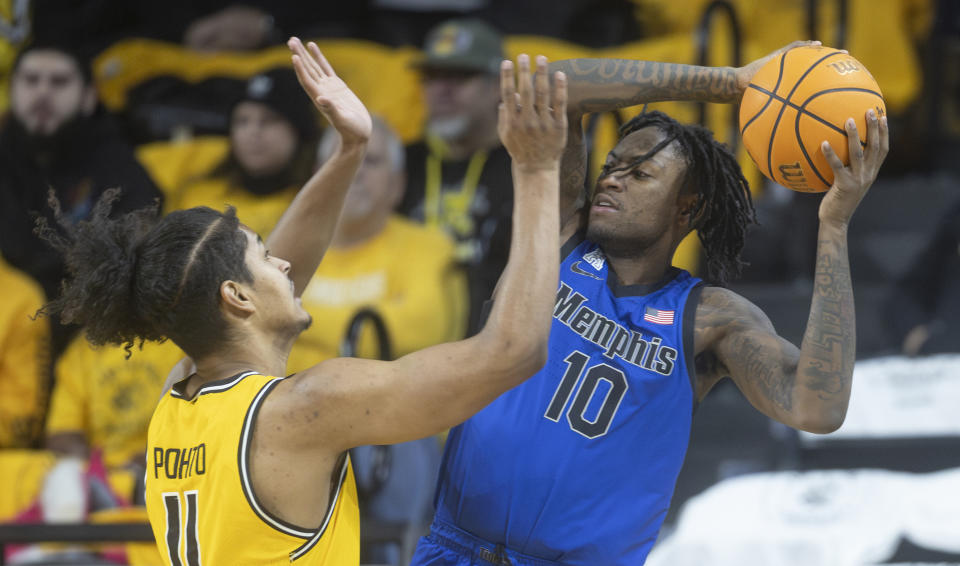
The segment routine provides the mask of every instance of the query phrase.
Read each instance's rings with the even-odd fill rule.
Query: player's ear
[[[253,314],[256,310],[248,289],[247,287],[237,282],[230,280],[226,280],[221,283],[220,288],[220,293],[221,305],[225,312],[237,317],[245,318]]]
[[[678,219],[684,223],[689,223],[693,220],[692,215],[697,205],[699,198],[699,194],[693,191],[683,190],[678,199]]]

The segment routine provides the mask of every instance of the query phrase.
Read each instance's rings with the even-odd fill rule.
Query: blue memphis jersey
[[[505,394],[449,434],[436,499],[437,517],[488,541],[532,556],[573,565],[642,565],[656,539],[667,511],[687,447],[694,404],[692,384],[693,318],[700,291],[700,280],[675,267],[656,285],[620,286],[598,246],[578,236],[564,247],[546,367],[530,379]]]

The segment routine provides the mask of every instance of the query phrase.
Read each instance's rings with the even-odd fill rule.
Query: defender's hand
[[[515,80],[513,62],[504,60],[501,65],[501,102],[499,108],[498,129],[499,137],[511,156],[515,166],[530,169],[558,167],[566,143],[567,125],[566,107],[567,99],[567,88],[566,75],[562,72],[555,72],[551,86],[547,68],[547,58],[542,56],[537,57],[537,74],[535,80],[531,73],[529,56],[522,54],[517,58],[517,75]]]
[[[822,142],[822,150],[834,173],[834,183],[822,200],[819,211],[820,222],[846,225],[861,200],[874,181],[889,150],[889,134],[886,116],[878,120],[875,110],[871,109],[866,111],[867,133],[867,149],[862,148],[855,123],[851,117],[845,124],[849,148],[850,164],[846,167],[827,142]]]
[[[299,38],[293,37],[288,42],[288,46],[292,52],[292,62],[301,86],[310,97],[314,104],[340,135],[343,145],[366,143],[371,135],[372,121],[368,111],[360,100],[336,74],[315,43],[308,42],[309,54]]]
[[[736,68],[737,87],[741,95],[743,94],[756,73],[770,60],[791,49],[804,46],[817,46],[821,45],[821,41],[794,41],[788,45],[773,52],[742,67]]]

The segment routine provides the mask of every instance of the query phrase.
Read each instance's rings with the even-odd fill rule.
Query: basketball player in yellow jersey
[[[543,367],[558,275],[559,223],[559,164],[566,138],[566,78],[561,72],[548,79],[546,58],[539,57],[534,80],[529,58],[521,55],[516,78],[512,62],[503,62],[499,134],[511,157],[515,191],[511,254],[485,328],[470,339],[423,349],[391,362],[343,358],[328,360],[283,379],[292,342],[311,321],[297,299],[328,248],[346,191],[362,159],[371,130],[370,115],[313,44],[307,49],[295,37],[289,43],[301,85],[341,138],[339,147],[299,193],[265,243],[238,222],[234,213],[202,208],[175,211],[156,222],[146,210],[110,218],[110,196],[98,203],[90,220],[56,230],[41,225],[40,232],[64,254],[71,274],[62,295],[46,308],[84,326],[90,342],[122,344],[169,338],[191,357],[171,372],[172,388],[162,397],[149,426],[145,499],[157,542],[167,564],[175,566],[265,564],[356,565],[359,560],[359,523],[355,490],[346,450],[357,445],[394,443],[425,437],[457,424]]]

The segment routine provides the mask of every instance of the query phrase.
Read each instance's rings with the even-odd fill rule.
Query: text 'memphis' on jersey
[[[620,286],[598,246],[578,238],[565,245],[546,366],[530,379],[505,394],[449,434],[437,497],[437,517],[478,536],[522,553],[574,565],[640,565],[653,545],[665,516],[686,451],[694,403],[691,383],[693,318],[701,280],[675,268],[656,285]]]
[[[305,528],[290,524],[273,515],[262,506],[253,490],[249,471],[252,434],[259,408],[271,389],[283,379],[246,372],[230,378],[204,384],[190,400],[175,386],[159,403],[150,424],[147,447],[146,500],[148,515],[162,557],[169,566],[298,564],[316,566],[335,566],[359,563],[359,517],[356,488],[349,458],[345,458],[323,522],[319,527]]]

